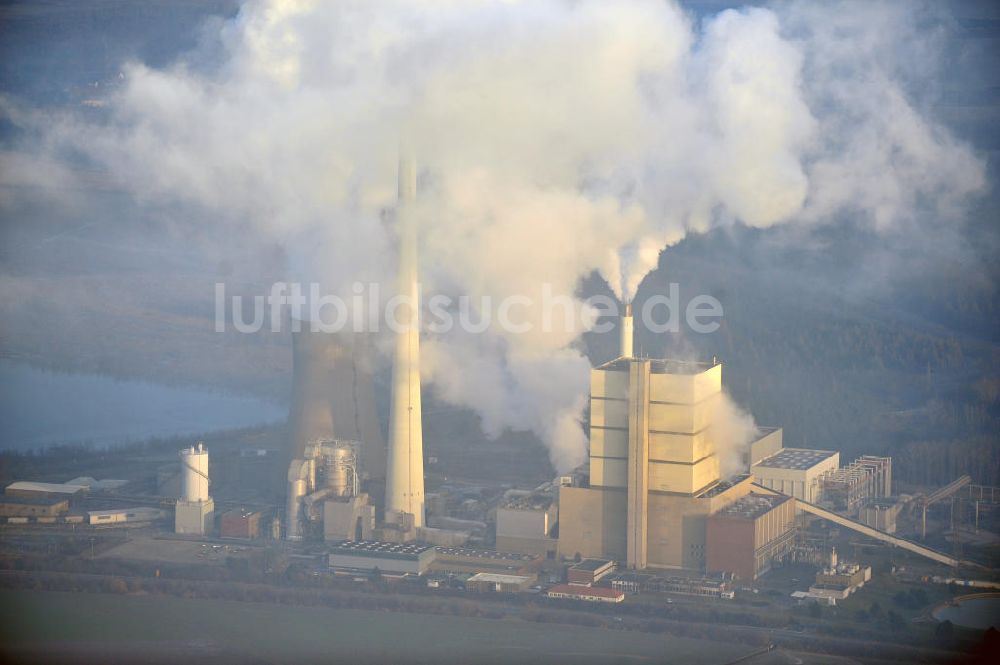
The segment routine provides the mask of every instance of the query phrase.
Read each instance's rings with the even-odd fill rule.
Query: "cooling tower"
[[[293,388],[289,419],[291,442],[290,458],[299,459],[304,457],[306,447],[316,440],[333,438],[333,416],[330,391],[333,381],[333,370],[339,356],[344,356],[332,335],[308,330],[308,322],[302,322],[302,332],[293,333]]]
[[[372,348],[364,334],[315,332],[310,330],[308,322],[301,322],[302,331],[293,333],[293,389],[289,417],[290,441],[290,459],[301,459],[308,445],[319,440],[342,439],[362,442],[359,454],[362,469],[369,478],[383,478],[385,471],[385,442],[377,415],[371,354]]]
[[[397,213],[399,240],[399,292],[405,299],[396,312],[396,320],[401,326],[397,332],[392,377],[385,511],[387,521],[392,521],[402,513],[412,514],[414,527],[422,527],[424,523],[424,492],[418,314],[418,266],[415,217],[413,203],[416,193],[416,173],[414,161],[402,157],[399,167],[399,203]]]

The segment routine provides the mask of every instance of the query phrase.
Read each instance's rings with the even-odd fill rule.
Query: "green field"
[[[6,663],[16,658],[33,663],[40,655],[61,661],[86,662],[174,662],[256,662],[449,663],[456,662],[663,663],[721,664],[751,651],[750,647],[648,634],[504,620],[335,609],[149,596],[23,591],[0,593],[0,655]]]

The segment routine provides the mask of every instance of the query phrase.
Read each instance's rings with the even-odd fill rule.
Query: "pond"
[[[288,415],[286,406],[251,397],[216,392],[206,388],[169,386],[134,380],[124,381],[101,375],[55,373],[10,360],[1,360],[0,365],[0,450],[29,450],[55,444],[86,443],[101,446],[138,441],[153,437],[167,437],[251,426],[281,421]]]
[[[989,594],[979,597],[971,597],[959,600],[957,605],[950,605],[939,607],[933,612],[933,616],[940,621],[948,620],[956,625],[976,629],[985,630],[991,627],[1000,627],[1000,594]]]

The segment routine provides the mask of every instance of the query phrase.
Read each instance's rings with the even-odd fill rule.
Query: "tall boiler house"
[[[424,526],[424,486],[419,349],[418,279],[418,260],[415,213],[413,206],[416,195],[416,166],[412,159],[404,156],[399,162],[397,219],[399,238],[399,293],[405,299],[397,311],[397,320],[401,329],[397,331],[392,377],[385,509],[387,522],[399,520],[403,514],[412,515],[413,527]]]

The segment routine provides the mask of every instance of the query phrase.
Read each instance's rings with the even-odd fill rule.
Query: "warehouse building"
[[[0,517],[44,517],[49,518],[64,515],[69,512],[69,499],[57,497],[39,496],[32,497],[3,495],[0,499]]]
[[[132,507],[128,508],[88,511],[88,523],[92,525],[105,525],[144,522],[151,522],[166,517],[166,512],[158,508],[150,507]]]
[[[619,603],[623,601],[625,596],[623,591],[616,589],[597,587],[588,587],[565,584],[552,587],[548,591],[546,595],[551,598],[575,600],[590,602],[600,602]]]
[[[707,555],[707,570],[711,572],[731,573],[739,579],[752,580],[767,572],[775,562],[782,560],[792,552],[794,541],[795,499],[786,496],[752,493],[731,504],[708,518],[706,537]]]
[[[377,568],[382,572],[421,575],[427,572],[436,555],[435,548],[430,545],[418,543],[391,543],[376,541],[350,541],[346,540],[331,546],[328,560],[330,568],[371,571]]]
[[[65,483],[51,483],[27,481],[18,481],[12,483],[5,488],[4,495],[28,498],[63,498],[71,501],[88,490],[84,485],[72,485]]]
[[[772,455],[752,465],[751,472],[758,484],[768,488],[810,503],[817,503],[822,497],[822,479],[829,474],[835,472],[839,466],[839,453],[834,451],[785,448]]]
[[[476,573],[465,582],[465,588],[470,591],[481,592],[516,593],[526,591],[538,578],[534,576],[528,576],[508,575],[492,573]]]

